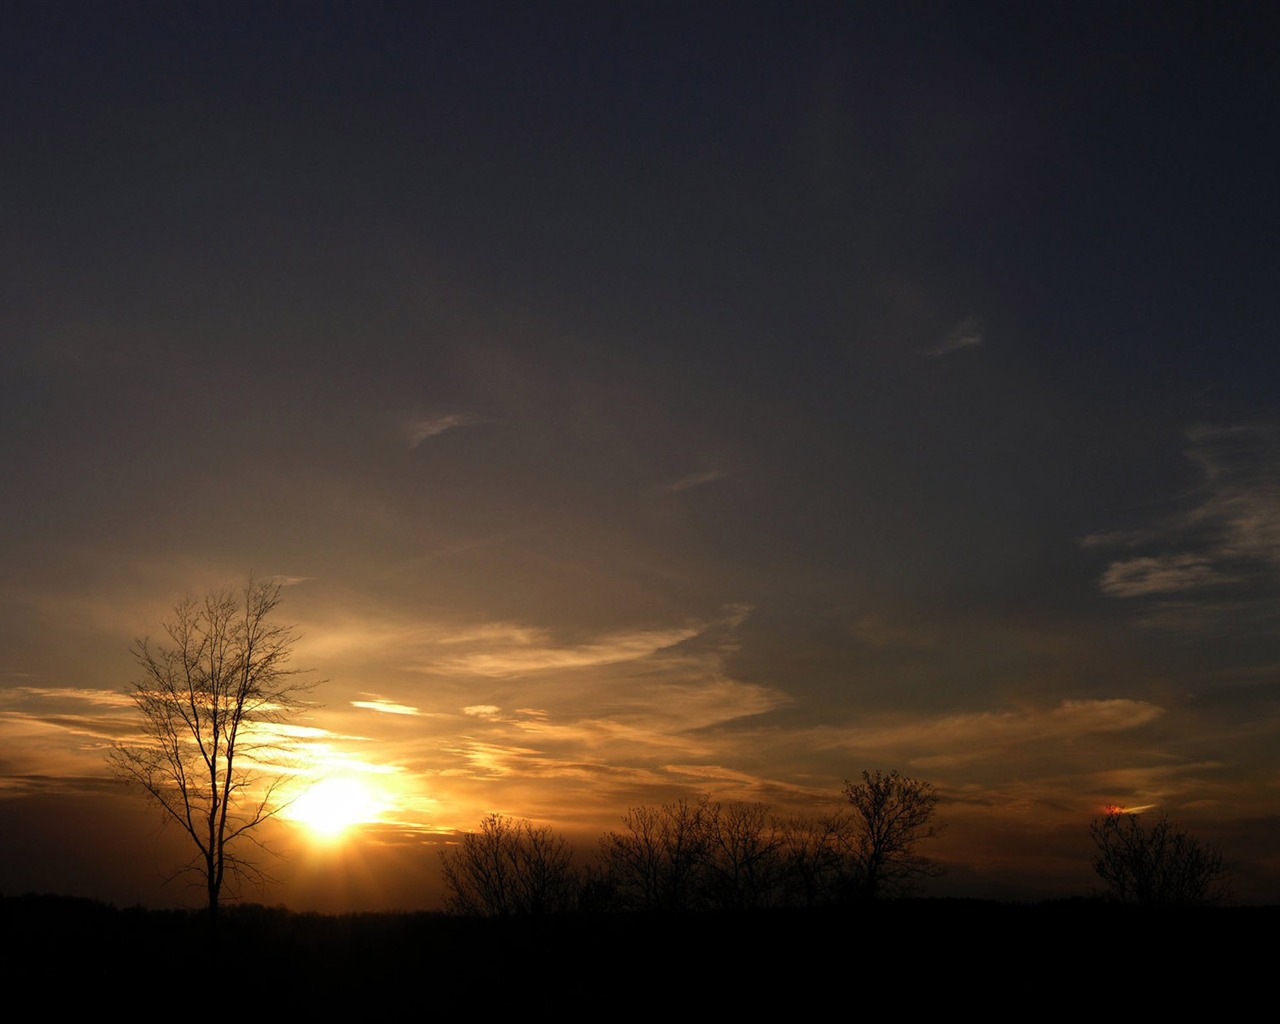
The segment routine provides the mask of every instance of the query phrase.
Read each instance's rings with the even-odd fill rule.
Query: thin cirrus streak
[[[441,670],[493,677],[600,666],[642,659],[697,636],[701,630],[694,628],[684,628],[611,634],[586,644],[558,646],[529,638],[504,646],[492,644],[485,650],[438,659],[435,667]]]
[[[20,686],[0,689],[0,705],[12,706],[58,704],[75,706],[87,704],[105,707],[132,707],[132,698],[124,691],[85,688]]]
[[[854,748],[862,752],[895,753],[913,759],[914,763],[952,765],[992,756],[1014,746],[1140,728],[1165,715],[1165,709],[1146,701],[1119,698],[1098,700],[1067,700],[1049,708],[973,712],[898,723],[885,722],[845,729],[833,726],[813,731],[813,743]]]
[[[406,716],[423,716],[425,713],[415,707],[379,698],[374,699],[350,701],[350,706],[360,709],[374,711],[379,713]]]
[[[656,489],[659,493],[668,494],[681,492],[709,484],[726,478],[730,475],[728,471],[716,469],[690,474],[672,481],[659,485]]]
[[[466,413],[452,413],[414,419],[405,424],[404,431],[411,448],[416,448],[428,439],[458,428],[484,422],[482,417]]]
[[[984,344],[983,323],[977,316],[970,315],[955,325],[940,344],[928,350],[927,354],[935,357],[949,354],[963,349],[976,347]]]

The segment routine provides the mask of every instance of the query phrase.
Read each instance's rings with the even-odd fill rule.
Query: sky
[[[279,617],[299,632],[293,663],[320,682],[294,733],[306,750],[299,784],[340,779],[363,795],[363,823],[326,843],[285,819],[273,824],[276,883],[255,897],[300,909],[373,910],[438,906],[440,846],[493,811],[549,825],[590,848],[630,807],[697,795],[766,802],[780,814],[831,810],[862,769],[897,769],[937,786],[942,833],[929,849],[949,870],[929,892],[1020,900],[1082,894],[1094,887],[1088,824],[1108,804],[1168,815],[1228,855],[1241,901],[1280,901],[1280,191],[1276,190],[1277,14],[1270,5],[618,3],[41,5],[15,1],[0,9],[0,260],[0,467],[0,892],[50,891],[158,906],[192,900],[165,877],[183,856],[180,838],[111,777],[105,753],[137,733],[127,697],[135,638],[158,635],[178,600],[255,578],[286,582]]]

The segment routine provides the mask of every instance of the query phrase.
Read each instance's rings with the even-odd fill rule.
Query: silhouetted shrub
[[[1146,906],[1190,906],[1221,902],[1229,896],[1230,872],[1220,851],[1202,843],[1174,825],[1165,814],[1160,815],[1149,830],[1142,825],[1139,815],[1125,813],[1122,808],[1112,807],[1105,816],[1092,822],[1090,831],[1098,851],[1094,861],[1095,871],[1103,882],[1106,894],[1114,900]]]

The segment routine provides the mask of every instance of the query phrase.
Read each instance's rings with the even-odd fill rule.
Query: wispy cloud
[[[1065,809],[1101,815],[1108,805],[1120,804],[1135,814],[1169,802],[1185,803],[1188,796],[1214,790],[1217,786],[1209,780],[1225,767],[1218,761],[1187,761],[1161,756],[1156,764],[1139,756],[1135,762],[1118,767],[1081,765],[1074,769],[1062,764],[1058,773],[1033,777],[992,779],[985,782],[966,782],[948,789],[948,803],[954,809],[976,808],[1000,814],[1031,815],[1044,820],[1047,811]]]
[[[1187,454],[1204,468],[1207,492],[1205,500],[1187,516],[1190,528],[1210,531],[1215,537],[1215,548],[1220,556],[1264,562],[1273,568],[1280,567],[1280,429],[1255,427],[1201,428],[1189,432],[1193,445]]]
[[[658,485],[656,489],[659,493],[675,493],[706,485],[723,479],[730,475],[727,470],[713,469],[706,471],[690,474],[669,482]]]
[[[832,726],[813,731],[810,740],[813,744],[856,749],[860,754],[900,759],[920,767],[947,768],[996,756],[1007,757],[1012,747],[1032,747],[1053,741],[1061,742],[1087,736],[1140,728],[1164,716],[1164,708],[1146,701],[1123,698],[1108,699],[1070,700],[1048,707],[973,712],[896,722],[883,721],[847,728]]]
[[[841,726],[822,726],[791,737],[791,744],[810,751],[843,750],[863,763],[908,765],[912,768],[945,775],[963,767],[970,778],[983,773],[978,765],[1053,764],[1058,772],[1070,761],[1065,752],[1077,747],[1086,764],[1090,747],[1102,738],[1142,728],[1165,716],[1166,710],[1148,700],[1116,699],[1065,700],[1050,707],[1029,707],[968,712],[937,717],[888,717]]]
[[[532,627],[506,622],[491,622],[460,626],[439,637],[437,642],[444,645],[462,645],[471,644],[530,645],[539,643],[546,636],[546,632]]]
[[[411,660],[431,682],[416,674],[402,677],[404,690],[376,698],[426,710],[426,717],[383,715],[390,726],[398,719],[407,725],[379,745],[379,754],[423,779],[423,789],[438,801],[438,821],[493,799],[492,780],[503,779],[502,801],[525,815],[537,814],[540,802],[553,799],[557,816],[610,815],[646,786],[656,785],[671,793],[699,784],[698,772],[739,770],[751,775],[754,738],[766,715],[792,703],[786,692],[731,677],[725,660],[737,647],[735,632],[750,611],[744,606],[729,606],[717,620],[677,627],[621,630],[572,638],[553,637],[548,631],[499,622],[441,631],[451,642],[435,639],[420,643]],[[545,787],[548,779],[568,787],[587,787],[568,800]]]
[[[638,660],[697,636],[701,630],[694,627],[672,629],[621,632],[599,637],[583,643],[558,645],[541,633],[515,632],[504,640],[492,638],[481,649],[440,659],[436,666],[439,670],[495,677],[500,677],[557,670],[580,669]]]
[[[423,716],[424,712],[413,706],[395,702],[381,698],[376,697],[369,700],[354,700],[350,702],[351,706],[359,709],[376,711],[381,713],[405,716]]]
[[[468,720],[465,735],[451,734],[443,750],[453,762],[439,773],[455,781],[492,777],[589,780],[594,784],[591,799],[607,806],[613,787],[630,787],[639,779],[686,786],[700,775],[723,775],[751,749],[752,735],[719,728],[772,711],[789,702],[785,694],[764,687],[727,679],[685,679],[665,682],[643,678],[630,680],[624,696],[604,689],[594,705],[567,707],[558,713],[528,708],[505,714],[497,705],[475,705],[462,709]]]
[[[1134,558],[1129,560],[1113,562],[1104,573],[1099,585],[1103,592],[1115,597],[1131,597],[1178,592],[1211,585],[1235,582],[1237,578],[1217,570],[1207,556],[1185,554]]]
[[[928,355],[936,357],[982,345],[984,341],[984,326],[981,320],[971,314],[951,328],[939,344],[927,350]]]
[[[457,428],[484,422],[484,418],[468,413],[451,413],[412,419],[405,424],[404,431],[411,448],[416,448],[427,439]]]
[[[1280,431],[1271,426],[1197,427],[1188,432],[1187,457],[1201,467],[1203,477],[1196,502],[1187,510],[1149,527],[1094,533],[1080,541],[1085,548],[1160,546],[1165,550],[1115,560],[1105,569],[1099,581],[1100,590],[1112,597],[1125,598],[1183,593],[1208,587],[1240,583],[1262,576],[1274,579],[1280,566]]]
[[[1150,529],[1136,529],[1132,530],[1122,530],[1104,531],[1087,535],[1079,540],[1080,546],[1087,549],[1109,547],[1136,546],[1158,538],[1158,532]]]
[[[6,706],[38,704],[45,707],[72,707],[87,704],[112,708],[133,707],[133,699],[124,691],[67,687],[42,687],[22,686],[0,689],[0,707]]]

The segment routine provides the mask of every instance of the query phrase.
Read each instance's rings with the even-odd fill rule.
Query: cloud
[[[746,797],[768,773],[758,762],[757,739],[768,726],[764,716],[791,703],[790,695],[769,686],[733,678],[726,662],[740,646],[739,629],[751,611],[746,605],[728,605],[714,617],[697,621],[641,622],[614,629],[563,632],[505,619],[471,621],[348,604],[328,611],[328,621],[307,619],[306,661],[323,664],[330,679],[305,717],[260,737],[271,745],[306,745],[298,773],[300,785],[358,764],[388,775],[387,789],[407,830],[420,831],[473,823],[475,815],[498,799],[506,811],[586,822],[605,821],[652,786],[669,795],[712,784]],[[0,689],[0,748],[8,763],[0,773],[0,789],[37,771],[68,778],[104,774],[102,753],[112,740],[134,738],[138,726],[127,694],[117,691],[25,686]]]
[[[740,733],[720,727],[775,710],[790,701],[784,694],[758,685],[716,678],[673,681],[633,680],[622,697],[601,693],[595,706],[569,707],[556,714],[543,709],[522,709],[513,715],[504,715],[496,705],[477,705],[462,709],[471,719],[463,736],[454,735],[442,747],[453,763],[439,772],[453,780],[499,777],[579,780],[592,782],[591,801],[608,805],[612,786],[632,787],[639,780],[684,786],[697,777],[727,776],[751,752],[751,732]]]
[[[941,343],[926,351],[929,356],[937,357],[964,349],[982,345],[984,341],[982,321],[977,317],[970,315],[951,328]]]
[[[636,685],[630,693],[614,696],[601,710],[607,711],[607,717],[590,719],[610,732],[623,731],[633,740],[646,736],[663,738],[657,742],[666,743],[673,736],[693,733],[765,714],[792,703],[787,695],[773,688],[717,676],[699,678],[686,676],[682,680],[669,682],[659,679]]]
[[[310,576],[301,576],[281,575],[277,574],[267,578],[267,582],[276,583],[283,587],[292,587],[316,579],[316,577]]]
[[[676,793],[698,783],[700,773],[753,772],[760,718],[792,702],[783,691],[730,677],[724,659],[737,648],[734,632],[750,609],[731,605],[718,620],[684,627],[623,630],[583,637],[574,642],[553,639],[544,631],[497,623],[451,631],[456,642],[432,644],[421,652],[431,678],[432,707],[446,708],[454,695],[469,697],[453,705],[452,721],[411,719],[416,730],[399,732],[394,750],[384,746],[380,752],[430,780],[423,785],[438,801],[439,820],[451,820],[461,807],[469,817],[478,800],[492,806],[492,780],[503,779],[502,801],[523,815],[537,815],[540,802],[550,814],[601,820],[651,785]],[[552,778],[575,794],[544,788]]]
[[[65,687],[39,687],[24,686],[0,689],[0,706],[34,703],[47,706],[72,706],[88,704],[112,708],[124,708],[133,707],[133,701],[129,694],[122,691]]]
[[[372,710],[381,713],[408,716],[423,716],[424,712],[412,706],[391,701],[381,698],[375,698],[371,700],[355,700],[350,702],[352,707],[367,710]]]
[[[518,645],[535,644],[547,635],[544,631],[531,627],[505,622],[492,622],[460,626],[439,637],[437,642],[445,645],[484,644],[514,644]]]
[[[1165,714],[1164,709],[1150,702],[1123,698],[1110,699],[1066,700],[1051,708],[996,712],[967,713],[939,718],[925,724],[923,730],[936,737],[984,744],[992,742],[1026,742],[1132,729],[1146,725]],[[914,726],[911,731],[918,736],[922,727]]]
[[[1103,592],[1111,596],[1123,598],[1177,592],[1204,586],[1234,582],[1238,578],[1218,572],[1207,557],[1188,554],[1136,558],[1112,563],[1104,573],[1099,585]]]
[[[1100,590],[1112,597],[1125,598],[1170,594],[1264,578],[1275,579],[1280,568],[1280,431],[1273,427],[1249,425],[1225,427],[1198,426],[1189,431],[1186,456],[1201,468],[1202,480],[1196,500],[1187,510],[1148,527],[1094,533],[1080,540],[1085,548],[1162,546],[1165,550],[1110,562],[1099,580]]]
[[[1280,567],[1280,430],[1254,426],[1219,428],[1200,427],[1189,432],[1193,444],[1187,455],[1201,465],[1205,475],[1206,497],[1187,517],[1189,528],[1209,532],[1214,538],[1214,547],[1219,556],[1264,562],[1273,568]]]
[[[1136,546],[1154,539],[1158,538],[1158,534],[1151,530],[1136,529],[1134,530],[1123,530],[1105,531],[1087,535],[1079,540],[1080,546],[1087,549],[1107,547]]]
[[[870,725],[844,729],[833,727],[815,731],[810,739],[816,744],[857,749],[863,755],[870,753],[899,758],[919,767],[949,768],[998,755],[1007,756],[1011,747],[1039,746],[1051,742],[1062,742],[1085,736],[1139,729],[1166,714],[1162,707],[1142,700],[1116,699],[1066,700],[1052,707],[964,713],[896,723],[883,721]]]
[[[484,418],[471,414],[461,412],[414,419],[407,422],[404,426],[404,432],[411,448],[415,448],[428,438],[440,435],[452,429],[484,422]]]
[[[670,482],[659,485],[656,489],[659,493],[676,493],[712,483],[725,478],[730,475],[727,471],[714,469],[703,472],[690,474]]]
[[[503,638],[496,636],[486,642],[483,649],[440,659],[435,666],[438,670],[494,677],[502,677],[558,670],[572,670],[639,660],[698,636],[700,629],[692,627],[674,629],[621,632],[607,635],[579,645],[555,645],[539,631],[513,630]]]

